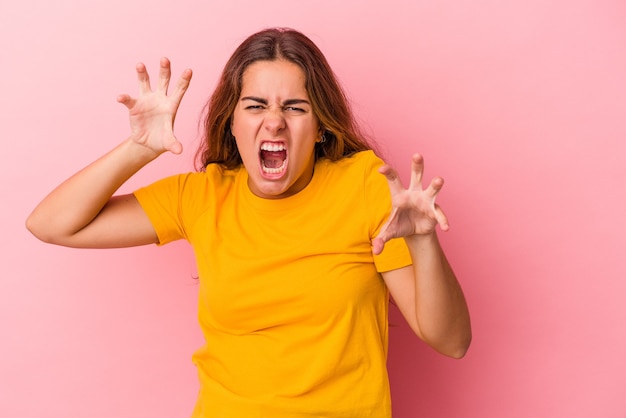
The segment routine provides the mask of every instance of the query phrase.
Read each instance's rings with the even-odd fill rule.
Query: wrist
[[[136,163],[142,166],[152,161],[158,157],[162,152],[158,152],[144,145],[133,137],[129,136],[121,145],[122,148],[124,148],[125,154],[130,158],[132,163]]]
[[[439,242],[437,234],[434,229],[431,233],[425,234],[416,234],[403,237],[409,246],[420,246],[436,244],[437,246]]]

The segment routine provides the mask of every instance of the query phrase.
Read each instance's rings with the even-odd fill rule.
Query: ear
[[[316,142],[319,143],[324,142],[324,134],[326,130],[324,126],[322,125],[320,125],[318,129]]]
[[[324,128],[322,128],[319,133],[317,143],[325,143],[327,140],[326,132],[330,132]]]

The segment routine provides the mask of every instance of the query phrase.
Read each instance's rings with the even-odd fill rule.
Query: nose
[[[282,113],[282,109],[278,108],[268,109],[264,119],[264,126],[267,131],[271,133],[276,133],[285,127],[285,119]]]

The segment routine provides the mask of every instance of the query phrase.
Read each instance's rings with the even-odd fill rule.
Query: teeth
[[[283,171],[285,167],[285,162],[284,160],[282,164],[280,167],[272,168],[267,167],[263,164],[262,163],[262,168],[263,172],[270,174],[275,174],[279,173]]]
[[[281,151],[285,150],[284,144],[280,143],[276,143],[266,142],[262,144],[261,145],[261,150],[273,152]]]

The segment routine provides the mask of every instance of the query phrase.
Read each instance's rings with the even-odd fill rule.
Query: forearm
[[[128,139],[108,153],[66,180],[41,201],[28,218],[26,223],[27,227],[35,236],[44,241],[49,242],[60,243],[65,238],[73,235],[90,223],[100,212],[120,186],[141,168],[156,157],[155,153],[129,139]]]
[[[462,357],[469,346],[471,339],[471,328],[469,314],[464,295],[455,275],[442,250],[436,234],[432,233],[427,235],[416,235],[405,237],[413,262],[415,279],[415,312],[418,326],[424,340],[437,350],[453,357]]]

